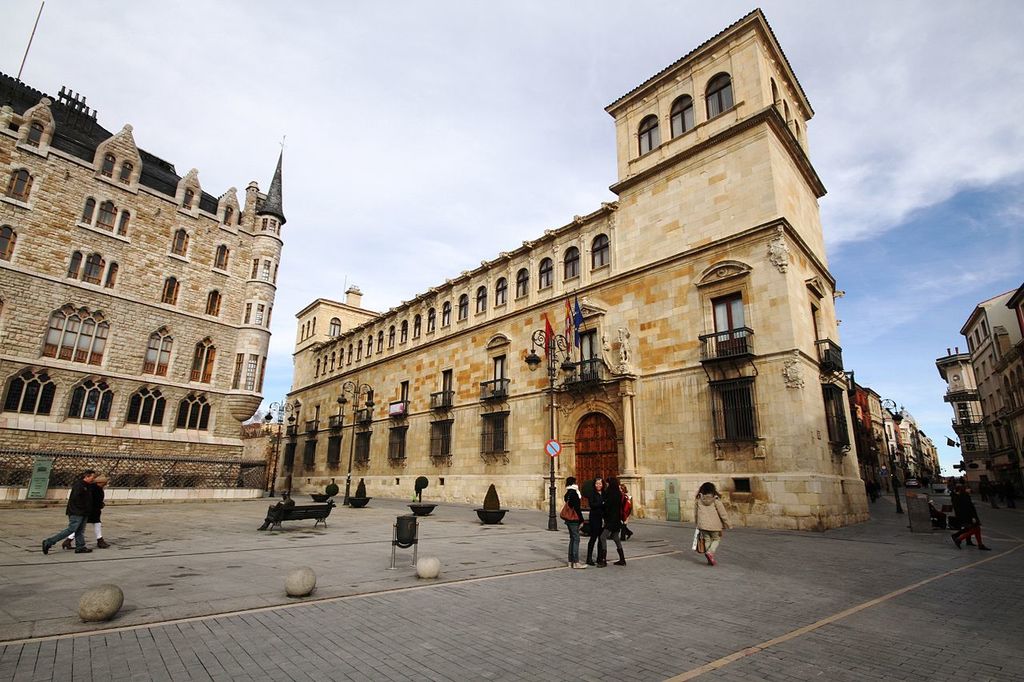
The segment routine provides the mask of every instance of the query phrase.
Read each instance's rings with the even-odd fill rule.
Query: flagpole
[[[45,5],[45,0],[41,3],[40,8],[35,21],[30,38],[23,57],[17,76],[17,80],[20,81],[25,63],[34,38],[43,9]]]

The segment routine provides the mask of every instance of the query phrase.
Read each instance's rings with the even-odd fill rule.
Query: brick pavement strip
[[[728,680],[1012,679],[1024,666],[1024,627],[1009,605],[1024,601],[1024,552],[1018,551],[1024,516],[1011,510],[986,513],[987,540],[996,550],[989,561],[950,573],[987,557],[975,551],[955,551],[945,535],[911,535],[879,504],[878,518],[860,526],[817,534],[740,530],[727,533],[715,570],[688,551],[688,529],[666,524],[637,522],[638,536],[626,543],[629,566],[575,572],[561,567],[565,535],[543,531],[543,514],[518,512],[507,526],[485,534],[454,511],[423,527],[424,547],[444,560],[444,576],[465,582],[417,583],[410,571],[382,572],[390,547],[375,539],[389,530],[391,507],[360,519],[366,525],[332,524],[332,530],[253,536],[247,507],[240,505],[237,521],[225,514],[228,530],[194,529],[188,551],[167,556],[165,541],[147,534],[144,549],[123,539],[121,552],[74,565],[138,576],[126,594],[127,617],[114,623],[119,629],[0,644],[0,680],[236,679],[345,680],[523,680],[611,678],[657,680],[697,671],[709,663],[726,661],[703,677]],[[25,559],[0,546],[0,598],[22,621],[0,623],[1,632],[26,632],[30,599],[9,597],[31,585],[37,602],[50,584],[39,578],[40,556],[30,554],[31,532],[24,532]],[[293,564],[296,552],[317,569],[320,599],[273,607],[283,571]],[[272,604],[264,609],[146,625],[144,615],[203,613],[192,604],[218,592],[220,606]],[[50,604],[45,619],[29,623],[43,633],[60,625],[58,604]],[[177,510],[140,508],[132,512],[146,533],[145,514],[174,514]],[[144,606],[164,602],[171,586],[179,603],[170,611]],[[58,556],[52,566],[73,562],[73,555]],[[183,524],[163,517],[164,527],[179,528]],[[32,518],[14,518],[28,530]]]

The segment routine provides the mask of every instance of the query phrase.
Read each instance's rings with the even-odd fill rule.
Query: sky
[[[181,176],[195,166],[204,189],[215,196],[255,179],[265,191],[284,141],[284,252],[279,274],[265,397],[280,401],[290,388],[296,312],[318,296],[342,300],[349,284],[362,288],[364,307],[382,312],[456,275],[615,199],[607,187],[616,181],[613,122],[604,107],[756,7],[749,3],[722,1],[593,1],[273,2],[269,0],[143,2],[48,0],[21,79],[52,96],[64,85],[86,96],[108,131],[131,122],[139,146],[173,163]],[[906,407],[937,445],[945,472],[961,457],[945,444],[952,416],[934,361],[950,347],[967,345],[957,332],[978,303],[1024,282],[1024,127],[1019,123],[1024,106],[1024,2],[865,2],[762,0],[761,6],[816,113],[807,127],[812,162],[829,192],[819,203],[831,270],[845,296],[836,302],[845,364],[862,384]],[[0,5],[0,71],[16,76],[38,9],[35,0],[1,0]]]

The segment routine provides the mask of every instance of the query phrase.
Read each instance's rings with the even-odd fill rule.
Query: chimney
[[[362,293],[358,286],[354,285],[348,288],[345,293],[346,295],[345,303],[351,307],[360,308],[361,304]]]
[[[956,345],[955,350],[956,354],[959,354],[959,347],[957,346]]]
[[[950,349],[951,348],[947,347],[947,356],[951,355]]]

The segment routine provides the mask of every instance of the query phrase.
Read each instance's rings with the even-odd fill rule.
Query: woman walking
[[[709,565],[714,566],[717,562],[715,557],[724,529],[731,527],[729,522],[727,513],[714,484],[710,482],[704,482],[700,487],[695,502],[695,517],[696,525],[703,539],[705,547],[704,555]]]
[[[602,537],[605,541],[610,538],[615,543],[619,559],[613,565],[625,566],[626,562],[621,542],[621,538],[623,502],[619,482],[615,477],[610,477],[608,481],[605,498],[605,514],[604,518],[605,526]]]
[[[596,478],[587,496],[590,513],[589,518],[589,536],[586,565],[595,565],[593,558],[593,551],[596,542],[598,548],[596,565],[601,568],[606,566],[606,555],[607,549],[606,540],[602,533],[604,524],[605,501],[603,492],[604,484],[603,479]]]
[[[570,476],[566,478],[566,491],[564,497],[565,504],[576,514],[576,521],[564,519],[569,532],[568,561],[569,567],[575,569],[585,569],[587,565],[581,564],[579,558],[580,528],[583,518],[580,492],[575,477]]]
[[[957,549],[961,549],[961,543],[966,538],[969,544],[972,536],[977,537],[977,546],[979,550],[988,551],[992,549],[983,544],[981,533],[981,523],[976,509],[970,496],[962,485],[957,485],[956,494],[952,499],[954,511],[962,530],[952,533],[952,539]]]

